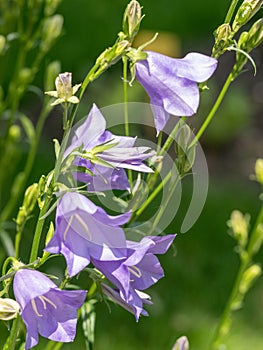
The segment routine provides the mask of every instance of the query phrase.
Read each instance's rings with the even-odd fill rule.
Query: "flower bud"
[[[0,36],[0,56],[3,52],[4,53],[5,46],[6,44],[6,40],[5,36],[1,35]]]
[[[262,18],[255,22],[251,28],[248,33],[247,42],[248,52],[260,45],[263,41],[263,18]]]
[[[0,298],[0,319],[4,321],[8,321],[13,319],[16,317],[20,310],[20,306],[19,305],[15,300],[7,298]]]
[[[54,84],[54,81],[59,74],[61,70],[61,65],[59,61],[53,61],[47,66],[45,78],[45,91],[48,91],[52,89]]]
[[[188,340],[186,336],[180,336],[182,337],[178,338],[172,349],[173,350],[189,350],[189,344]]]
[[[125,12],[124,11],[123,24],[123,30],[124,34],[128,37],[131,42],[136,35],[139,29],[140,25],[140,23],[143,17],[141,11],[141,7],[137,0],[132,0],[127,6]]]
[[[230,220],[227,223],[228,227],[230,227],[232,235],[237,241],[240,246],[244,248],[247,242],[248,233],[249,227],[250,216],[247,214],[243,215],[240,211],[236,210],[234,210],[231,214]]]
[[[28,187],[25,192],[23,203],[23,206],[28,214],[32,212],[35,206],[37,200],[38,194],[38,184],[36,183],[34,183]]]
[[[19,126],[14,124],[14,125],[11,126],[9,130],[9,135],[10,141],[11,139],[13,143],[15,143],[19,141],[21,137],[21,130]]]
[[[61,0],[46,0],[45,13],[46,16],[50,16],[53,15],[56,10],[58,6],[61,2]]]
[[[44,20],[43,30],[42,35],[42,41],[40,45],[40,49],[45,52],[47,52],[53,44],[55,41],[61,34],[63,26],[63,20],[64,22],[63,16],[57,14]]]
[[[212,55],[213,57],[218,58],[232,43],[233,32],[229,24],[225,23],[221,25],[214,31],[215,43],[213,48]]]
[[[263,3],[263,0],[245,0],[240,7],[234,19],[232,27],[234,32],[236,32],[252,18],[260,9]]]
[[[257,159],[256,163],[255,164],[255,173],[256,179],[263,187],[263,159]]]
[[[251,266],[244,272],[239,288],[239,292],[244,295],[244,293],[245,295],[250,288],[255,281],[261,274],[262,271],[260,266],[256,264],[255,264]]]

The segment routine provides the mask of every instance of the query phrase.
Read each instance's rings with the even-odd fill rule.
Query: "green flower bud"
[[[19,82],[21,85],[25,86],[29,84],[32,78],[32,70],[30,68],[24,67],[26,68],[21,69],[18,76]]]
[[[248,33],[247,40],[247,44],[246,44],[248,52],[260,45],[263,41],[263,18],[262,18],[255,22],[251,28]]]
[[[38,184],[36,183],[34,183],[28,187],[25,192],[23,203],[23,207],[24,207],[27,213],[27,214],[31,213],[34,209],[38,196]]]
[[[262,271],[260,266],[256,264],[255,264],[251,266],[243,273],[242,280],[239,287],[239,292],[244,295],[244,293],[245,295],[250,288],[255,281],[261,274]]]
[[[131,42],[136,35],[139,29],[140,25],[140,23],[143,17],[142,15],[141,8],[140,4],[136,0],[132,0],[127,6],[125,12],[124,11],[123,24],[123,30],[124,34],[128,37]]]
[[[19,305],[15,300],[7,298],[0,298],[0,319],[4,321],[8,321],[13,319],[16,318],[20,310],[20,306]]]
[[[63,16],[57,14],[44,20],[42,35],[42,41],[40,45],[40,50],[47,52],[54,43],[59,36],[61,35],[63,26],[63,20],[64,22]]]
[[[6,40],[5,36],[1,35],[0,36],[0,56],[3,52],[4,53],[5,46],[6,44]]]
[[[9,137],[11,141],[12,139],[12,143],[14,143],[18,142],[21,138],[21,130],[19,126],[14,124],[14,125],[11,126],[9,130]]]
[[[232,36],[233,38],[233,33],[229,23],[225,23],[221,25],[214,31],[215,43],[213,48],[212,55],[213,57],[217,58],[233,43]]]
[[[179,173],[182,175],[186,174],[192,167],[195,157],[195,146],[189,147],[191,143],[192,139],[192,133],[191,129],[187,124],[183,124],[179,129],[176,138],[175,153],[176,151],[177,157],[176,163]]]
[[[260,9],[263,3],[263,0],[244,0],[244,1],[237,12],[232,27],[234,32],[236,32],[252,18]]]
[[[255,173],[256,179],[263,187],[263,159],[257,159],[256,163],[255,164]]]
[[[247,242],[249,226],[250,216],[247,214],[243,215],[240,211],[236,210],[234,210],[231,214],[230,220],[227,223],[228,227],[231,229],[231,233],[241,247],[244,248]]]

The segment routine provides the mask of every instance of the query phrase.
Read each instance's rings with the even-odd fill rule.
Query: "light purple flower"
[[[94,104],[87,118],[75,131],[70,145],[65,152],[64,157],[68,156],[71,152],[79,148],[86,152],[87,157],[77,156],[72,164],[83,167],[91,171],[94,174],[77,172],[77,179],[83,182],[89,183],[88,188],[89,191],[103,191],[109,189],[129,189],[128,179],[124,169],[129,169],[141,172],[152,172],[152,169],[142,162],[155,154],[149,151],[150,147],[134,147],[136,138],[120,136],[115,135],[106,130],[106,122],[103,116],[95,104]]]
[[[24,321],[27,330],[25,350],[32,348],[39,342],[39,334],[46,338],[59,342],[71,342],[75,339],[77,318],[77,309],[81,307],[86,297],[86,291],[82,290],[77,290],[71,291],[61,290],[47,277],[43,274],[35,270],[21,269],[16,272],[14,279],[14,291],[15,297],[20,306],[22,311],[21,315]]]
[[[131,310],[135,315],[136,320],[138,321],[140,314],[147,315],[146,311],[143,308],[143,304],[147,302],[148,297],[143,291],[151,286],[165,275],[157,257],[153,254],[164,254],[172,243],[176,235],[167,235],[165,236],[151,236],[145,237],[139,242],[127,241],[127,259],[113,262],[92,259],[92,262],[96,268],[102,272],[118,289],[112,291],[112,296],[119,304],[124,303],[129,311]]]
[[[197,53],[190,53],[181,59],[176,59],[155,52],[147,51],[147,59],[138,61],[135,65],[136,69],[136,78],[144,88],[148,94],[150,98],[154,115],[156,129],[158,134],[163,129],[171,114],[177,116],[190,116],[196,113],[199,103],[199,89],[197,83],[206,81],[214,72],[217,66],[217,60],[205,55]]]
[[[124,224],[129,220],[130,216],[129,212],[114,217],[109,215],[101,208],[97,206],[86,197],[78,193],[68,192],[62,196],[57,205],[56,220],[56,227],[54,235],[48,244],[45,250],[51,253],[62,253],[66,259],[69,276],[73,276],[78,273],[90,263],[91,258],[104,261],[113,261],[125,259],[127,255],[125,232],[119,226]]]
[[[180,336],[182,337],[178,338],[172,349],[173,350],[189,350],[189,344],[188,340],[186,336]]]

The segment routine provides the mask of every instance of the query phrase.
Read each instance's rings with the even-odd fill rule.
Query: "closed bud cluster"
[[[263,159],[257,159],[256,163],[255,164],[255,173],[256,179],[263,187]]]
[[[18,314],[20,310],[20,306],[19,305],[15,300],[7,298],[0,298],[0,320],[7,321],[14,319]]]
[[[260,9],[263,3],[263,0],[245,0],[240,7],[234,19],[232,27],[234,32],[236,32],[252,18]]]
[[[249,226],[250,217],[248,214],[244,215],[239,211],[238,210],[234,210],[231,214],[230,220],[226,223],[231,230],[231,232],[233,236],[241,247],[244,248],[247,242]]]
[[[143,17],[142,15],[141,8],[140,4],[136,0],[132,0],[127,6],[125,12],[124,11],[123,24],[123,30],[124,34],[128,37],[131,42],[136,35],[139,29],[140,25],[140,23]]]
[[[53,44],[55,41],[61,34],[63,26],[63,22],[64,20],[62,16],[57,14],[53,16],[46,19],[45,19],[43,27],[42,40],[40,46],[40,50],[44,51],[42,52],[47,52]]]

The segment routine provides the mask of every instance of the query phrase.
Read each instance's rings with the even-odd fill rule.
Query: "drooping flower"
[[[56,100],[50,105],[54,106],[61,103],[67,102],[75,104],[79,103],[79,99],[75,96],[74,96],[79,89],[81,85],[82,84],[77,84],[72,87],[72,73],[67,72],[59,74],[55,81],[56,91],[48,91],[44,93],[48,95],[56,98]]]
[[[135,66],[137,79],[149,95],[154,115],[156,129],[158,134],[163,129],[171,114],[177,116],[190,116],[196,113],[199,103],[199,91],[197,83],[205,82],[214,72],[217,66],[217,60],[211,57],[198,53],[190,53],[181,59],[172,58],[155,52],[147,51],[147,59],[136,62]]]
[[[159,261],[155,254],[164,254],[172,243],[176,235],[167,235],[165,236],[149,236],[145,237],[139,242],[127,241],[127,259],[113,262],[92,260],[92,262],[96,268],[102,272],[108,279],[112,283],[118,288],[116,289],[108,289],[108,295],[112,293],[111,297],[118,303],[122,305],[126,305],[126,309],[133,312],[137,321],[141,315],[147,315],[147,312],[143,309],[143,305],[149,302],[149,296],[143,292],[145,290],[157,282],[161,278],[165,275]]]
[[[77,318],[77,309],[81,307],[86,297],[86,291],[82,290],[77,290],[71,291],[61,290],[47,277],[43,274],[35,270],[21,269],[16,272],[14,279],[14,291],[15,297],[22,310],[21,315],[26,326],[27,330],[25,350],[32,348],[39,342],[39,334],[44,337],[59,342],[71,342],[75,339]]]
[[[94,104],[87,118],[75,131],[70,146],[65,150],[64,158],[76,149],[81,148],[81,152],[79,151],[74,153],[76,156],[73,164],[88,169],[87,173],[77,172],[77,178],[81,181],[89,183],[88,188],[91,191],[101,191],[109,189],[128,189],[129,187],[127,176],[124,169],[129,169],[141,172],[152,172],[152,169],[142,162],[155,154],[147,147],[134,147],[136,139],[131,137],[117,136],[106,130],[106,122],[103,116],[95,104]]]
[[[129,220],[130,216],[129,212],[114,217],[109,215],[101,208],[97,206],[86,197],[78,193],[68,192],[62,196],[57,205],[56,220],[56,227],[54,235],[48,244],[45,250],[51,253],[59,253],[63,254],[67,262],[69,276],[73,276],[78,273],[90,263],[91,258],[104,261],[114,261],[123,259],[127,257],[126,246],[126,241],[124,231],[119,226],[125,223]]]

